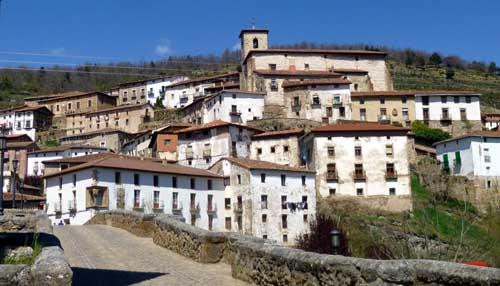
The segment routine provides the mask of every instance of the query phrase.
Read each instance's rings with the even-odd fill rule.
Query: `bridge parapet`
[[[396,285],[500,285],[500,269],[476,267],[454,263],[426,260],[377,260],[312,253],[280,246],[271,241],[233,233],[210,232],[184,223],[178,217],[167,215],[148,215],[127,211],[111,211],[97,214],[89,223],[104,224],[122,228],[138,235],[152,237],[155,243],[177,253],[203,263],[225,262],[231,265],[233,277],[258,285]]]

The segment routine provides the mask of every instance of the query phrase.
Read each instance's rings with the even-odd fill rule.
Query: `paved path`
[[[151,238],[141,238],[120,229],[101,225],[90,225],[86,226],[54,226],[54,232],[60,240],[74,272],[74,285],[181,285],[185,286],[192,285],[209,285],[218,286],[226,285],[235,286],[248,284],[232,278],[230,266],[223,264],[201,264],[179,255],[154,244]]]

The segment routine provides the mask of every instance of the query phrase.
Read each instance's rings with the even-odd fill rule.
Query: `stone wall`
[[[72,271],[58,240],[53,234],[51,223],[47,216],[41,213],[14,211],[11,212],[6,210],[5,215],[0,217],[0,246],[4,247],[9,246],[22,246],[28,242],[33,241],[35,234],[38,236],[37,241],[43,248],[36,258],[33,264],[29,265],[21,264],[0,264],[0,286],[7,285],[44,285],[57,286],[72,285]]]
[[[236,278],[258,285],[444,285],[483,285],[487,286],[500,285],[500,269],[469,266],[454,263],[426,260],[376,260],[319,254],[278,246],[271,241],[232,233],[219,233],[206,231],[183,223],[176,217],[165,215],[151,216],[125,211],[112,211],[97,214],[89,223],[105,224],[130,230],[136,227],[142,228],[145,223],[147,231],[138,232],[152,237],[155,243],[194,260],[205,263],[225,262],[232,266],[232,275]]]
[[[327,198],[332,204],[339,205],[347,205],[354,206],[360,209],[369,209],[377,211],[381,211],[395,213],[399,213],[413,209],[412,208],[412,199],[410,195],[397,195],[393,196],[365,196],[361,197],[353,196],[332,196]]]
[[[287,118],[281,117],[283,118],[273,118],[253,120],[247,122],[247,125],[267,131],[282,130],[297,128],[304,128],[308,132],[310,129],[318,127],[323,123],[315,121],[306,119],[294,118]]]

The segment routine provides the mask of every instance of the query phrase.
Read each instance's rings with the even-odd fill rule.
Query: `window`
[[[329,194],[330,196],[334,196],[336,193],[336,189],[334,188],[330,188],[329,190]]]
[[[339,108],[339,117],[344,118],[345,116],[345,106],[344,108],[343,106]]]
[[[406,121],[409,120],[409,115],[408,108],[402,108],[402,119]]]
[[[173,188],[177,188],[177,177],[172,177],[172,186]]]
[[[191,214],[191,224],[192,226],[196,226],[196,215],[195,214]]]
[[[454,96],[454,103],[459,103],[460,101],[460,97],[458,96]]]
[[[270,149],[271,153],[275,153],[275,146],[272,146]]]
[[[429,105],[429,98],[428,96],[424,96],[420,98],[422,99],[422,105]]]
[[[363,194],[363,189],[361,188],[357,188],[356,190],[357,196],[362,196]]]
[[[167,146],[169,146],[171,143],[171,139],[165,139],[164,141],[164,145]]]
[[[282,215],[282,227],[283,229],[287,229],[287,215],[285,214],[286,215]]]
[[[326,107],[326,116],[328,117],[332,117],[333,115],[333,108],[331,107]]]
[[[281,177],[281,184],[282,186],[286,186],[286,175],[282,174]]]
[[[227,210],[231,209],[231,198],[225,198],[225,209]]]
[[[261,195],[261,209],[267,209],[268,207],[268,202],[267,198],[268,199],[267,195]]]
[[[158,187],[159,185],[159,177],[156,175],[154,175],[153,178],[153,185],[154,187]]]
[[[231,230],[231,217],[225,217],[225,229],[227,230]]]
[[[207,188],[208,190],[212,190],[213,188],[212,184],[212,180],[210,179],[208,179],[207,182]]]
[[[254,38],[253,41],[253,48],[255,49],[259,48],[259,43],[257,38]]]
[[[355,177],[358,178],[362,178],[364,177],[363,166],[362,164],[355,164]]]
[[[92,101],[90,100],[88,100],[88,107],[91,107],[92,105]]]
[[[394,176],[395,174],[395,172],[394,163],[386,163],[386,171],[387,175],[390,175]]]
[[[355,156],[357,157],[361,157],[362,155],[362,151],[361,146],[355,146]]]
[[[139,208],[140,206],[140,190],[134,190],[134,208]]]
[[[269,69],[273,71],[277,70],[276,69],[276,64],[269,64]]]
[[[441,96],[441,103],[447,103],[447,96]]]
[[[241,175],[238,174],[237,177],[237,181],[240,186],[241,184]]]
[[[366,110],[367,109],[364,108],[360,109],[360,121],[366,121]]]
[[[396,189],[394,188],[389,188],[389,195],[393,196],[396,195]]]
[[[177,192],[173,192],[172,195],[172,208],[173,210],[177,210],[181,208],[180,207],[178,203],[178,194]]]
[[[271,81],[271,85],[270,87],[271,91],[278,91],[278,81],[277,83],[276,79],[272,79]]]
[[[283,210],[286,210],[287,208],[287,197],[286,195],[282,195],[281,198],[281,205]]]
[[[267,214],[262,214],[261,218],[261,222],[263,223],[267,223]]]
[[[140,175],[138,174],[134,174],[134,185],[140,185]]]
[[[391,145],[386,145],[386,156],[391,157],[393,156],[393,146]]]
[[[320,105],[320,98],[318,96],[314,96],[313,99],[313,100],[312,104],[315,105]]]
[[[358,91],[358,86],[359,86],[356,82],[354,85],[354,90],[357,91]]]
[[[335,179],[337,178],[336,165],[335,163],[331,163],[327,165],[327,179]]]
[[[449,119],[449,115],[448,108],[442,108],[442,117],[440,118],[445,119]]]
[[[308,209],[308,197],[306,196],[302,196],[302,202],[301,200],[302,206],[303,209]]]
[[[289,150],[289,146],[285,146],[287,145],[283,146],[283,148],[284,152],[288,152]]]
[[[288,236],[289,235],[285,234],[283,236],[283,243],[287,243],[288,241]]]
[[[407,102],[407,96],[402,96],[402,98],[401,99],[403,104],[406,104]]]
[[[153,194],[153,208],[156,209],[160,209],[160,191],[154,191]]]
[[[262,148],[257,148],[257,154],[260,154],[258,155],[262,154]]]
[[[331,146],[327,148],[328,157],[334,157],[335,155],[335,147]]]
[[[423,119],[425,120],[429,120],[429,108],[423,108]]]
[[[302,186],[306,186],[306,176],[302,175],[301,177],[302,181]]]
[[[304,68],[307,72],[310,68],[310,65],[307,63],[304,64]]]
[[[265,183],[266,179],[266,174],[265,173],[261,173],[261,183]]]
[[[72,108],[72,103],[68,103],[68,107],[67,105],[68,110],[71,110]]]
[[[472,97],[468,96],[466,96],[465,99],[466,103],[471,103],[471,101]]]
[[[73,186],[76,186],[77,179],[77,175],[75,174],[73,174]]]
[[[362,97],[360,99],[360,104],[365,104],[365,99],[366,98]]]
[[[467,119],[467,113],[465,108],[461,108],[460,111],[460,117],[462,121],[466,121]]]
[[[195,178],[191,178],[190,181],[190,187],[191,189],[195,189],[196,187],[196,183]]]

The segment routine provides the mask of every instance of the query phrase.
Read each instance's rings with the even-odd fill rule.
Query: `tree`
[[[454,79],[455,73],[453,69],[449,68],[446,71],[446,78],[447,80],[451,80]]]
[[[491,62],[488,67],[488,72],[494,74],[498,71],[498,68],[495,62]]]
[[[454,68],[463,69],[464,67],[464,63],[462,59],[460,57],[451,55],[453,56],[448,56],[443,59],[443,63],[449,68]]]
[[[345,231],[342,230],[339,225],[332,220],[322,215],[318,215],[315,219],[310,222],[310,229],[309,233],[304,234],[300,235],[297,239],[297,248],[307,251],[320,253],[325,254],[332,254],[333,250],[330,231],[337,229],[341,234],[341,242],[339,251],[341,255],[348,256],[350,255],[348,247],[348,240]]]
[[[415,135],[415,139],[425,144],[431,145],[436,142],[444,140],[451,138],[450,134],[440,129],[432,128],[429,127],[420,121],[414,121],[411,126],[412,131]]]
[[[442,59],[440,55],[436,52],[434,52],[429,58],[429,63],[432,65],[438,66],[441,65],[442,61]]]
[[[153,106],[154,109],[165,109],[165,106],[163,104],[163,97],[161,96],[157,98]]]

